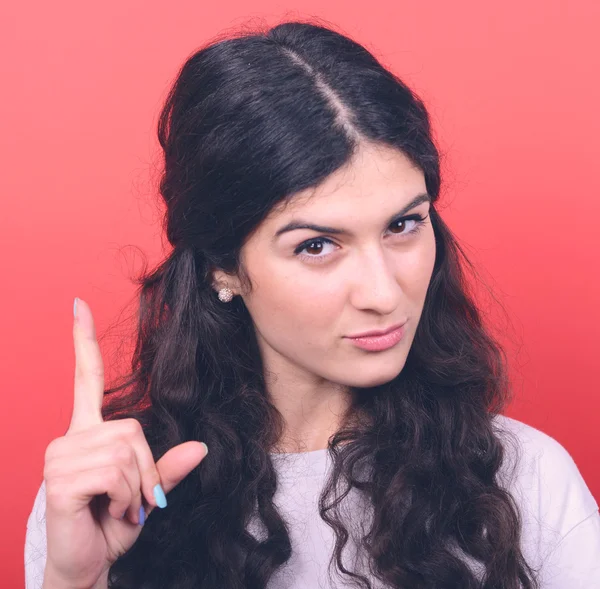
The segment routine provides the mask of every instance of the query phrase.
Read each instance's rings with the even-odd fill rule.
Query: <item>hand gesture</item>
[[[111,564],[131,547],[141,532],[144,517],[148,517],[155,507],[166,507],[166,494],[184,479],[206,456],[207,450],[205,444],[193,441],[183,443],[169,450],[156,463],[139,422],[133,418],[103,422],[101,410],[104,392],[104,368],[91,310],[85,302],[78,298],[73,328],[75,355],[74,404],[70,426],[65,436],[52,440],[46,449],[45,460],[47,558],[43,588],[86,589],[103,586]]]

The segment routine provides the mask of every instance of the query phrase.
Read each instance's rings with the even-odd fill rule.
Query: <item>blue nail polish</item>
[[[163,508],[167,507],[167,501],[163,490],[161,485],[157,484],[154,488],[153,491],[158,507]]]
[[[145,511],[143,507],[144,506],[140,506],[139,515],[139,525],[143,525],[145,520]]]

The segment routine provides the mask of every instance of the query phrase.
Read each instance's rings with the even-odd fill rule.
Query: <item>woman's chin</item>
[[[357,362],[353,363],[351,370],[346,371],[343,376],[343,382],[339,383],[348,386],[360,388],[370,388],[385,384],[397,377],[404,367],[405,359],[404,357],[401,362],[395,363],[388,359],[379,365],[376,362],[370,363]]]

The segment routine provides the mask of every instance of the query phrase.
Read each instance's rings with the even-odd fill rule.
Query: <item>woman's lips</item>
[[[403,324],[402,326],[390,332],[383,335],[377,336],[351,337],[347,338],[355,345],[360,348],[370,351],[380,351],[388,349],[394,346],[402,339],[405,330]]]

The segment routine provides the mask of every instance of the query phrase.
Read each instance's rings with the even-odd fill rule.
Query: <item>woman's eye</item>
[[[418,233],[423,226],[426,218],[419,214],[415,214],[408,217],[399,218],[391,223],[389,227],[393,234],[402,236],[404,238]],[[401,230],[396,233],[395,229]],[[408,230],[407,227],[407,222],[408,224]]]
[[[396,233],[396,230],[399,229],[398,233],[404,233],[406,229],[406,223],[407,223],[406,219],[399,219],[398,221],[394,221],[390,226],[390,230],[392,233]]]
[[[303,257],[318,258],[327,256],[334,249],[325,247],[326,246],[335,246],[335,244],[329,239],[321,237],[322,238],[315,238],[305,242],[299,246],[294,252],[297,256]],[[308,252],[305,254],[301,253],[303,252]]]

